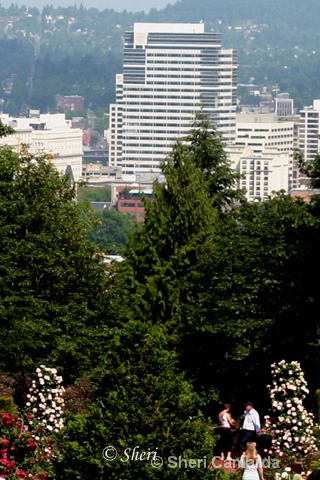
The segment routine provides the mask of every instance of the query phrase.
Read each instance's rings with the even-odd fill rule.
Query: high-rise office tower
[[[236,123],[237,58],[234,49],[222,49],[220,33],[205,32],[204,24],[135,23],[133,30],[126,32],[123,56],[123,74],[116,76],[116,103],[110,106],[109,152],[109,165],[122,167],[124,173],[159,172],[159,163],[166,158],[176,140],[189,132],[196,113],[201,110],[209,115],[227,144],[235,139]]]

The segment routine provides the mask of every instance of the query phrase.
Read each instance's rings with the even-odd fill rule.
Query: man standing
[[[245,405],[244,419],[242,429],[241,441],[241,445],[245,447],[247,442],[251,442],[256,440],[256,435],[261,431],[260,417],[258,413],[254,408],[253,402],[247,402]]]

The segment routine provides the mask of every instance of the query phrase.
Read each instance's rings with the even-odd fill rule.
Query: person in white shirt
[[[224,404],[224,408],[219,414],[219,421],[221,429],[220,431],[221,435],[221,460],[232,460],[231,450],[232,448],[232,432],[231,428],[235,422],[230,413],[231,408],[230,404]]]
[[[245,405],[244,419],[242,429],[241,441],[241,445],[244,446],[249,442],[254,442],[258,433],[259,433],[261,429],[260,418],[259,414],[254,408],[253,402],[247,402]]]

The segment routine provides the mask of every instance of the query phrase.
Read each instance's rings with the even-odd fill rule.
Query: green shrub
[[[11,415],[15,413],[16,409],[14,402],[13,397],[9,396],[0,396],[0,414],[7,413],[11,414]]]

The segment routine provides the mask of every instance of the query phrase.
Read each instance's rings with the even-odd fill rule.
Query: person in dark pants
[[[231,452],[232,448],[232,427],[234,423],[234,419],[232,417],[230,412],[231,408],[230,404],[225,404],[223,410],[219,414],[220,431],[221,439],[220,437],[221,447],[221,460],[232,460]]]
[[[253,402],[247,402],[245,405],[244,419],[241,434],[241,438],[240,443],[243,450],[248,442],[255,442],[257,437],[257,433],[261,431],[260,417],[258,413],[254,408]]]

